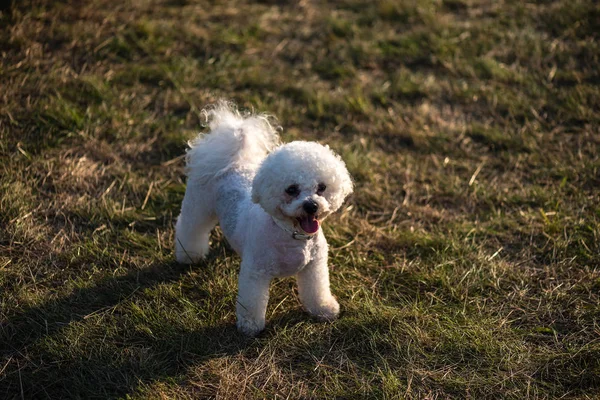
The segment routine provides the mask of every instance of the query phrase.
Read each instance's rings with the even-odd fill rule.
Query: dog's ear
[[[342,190],[344,199],[348,196],[353,193],[354,188],[354,184],[351,176],[345,167],[345,173],[343,181]]]
[[[257,204],[260,204],[261,198],[259,189],[264,180],[263,175],[260,170],[259,170],[257,174],[254,178],[252,183],[252,187],[251,196],[253,202]]]
[[[259,204],[260,202],[260,197],[257,191],[253,189],[252,192],[252,199],[253,203]]]

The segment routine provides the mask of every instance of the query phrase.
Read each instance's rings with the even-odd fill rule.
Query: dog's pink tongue
[[[309,216],[298,218],[300,224],[303,231],[309,234],[312,234],[318,231],[319,227],[319,221],[313,216]]]

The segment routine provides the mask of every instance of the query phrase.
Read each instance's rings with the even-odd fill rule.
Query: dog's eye
[[[298,185],[294,184],[295,185],[290,185],[285,191],[287,194],[294,197],[300,194],[300,191]]]
[[[326,189],[327,186],[323,183],[320,183],[317,188],[317,193],[319,194],[323,193]]]

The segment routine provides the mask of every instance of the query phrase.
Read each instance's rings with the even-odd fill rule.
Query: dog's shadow
[[[240,335],[232,322],[195,329],[187,329],[181,326],[173,326],[158,334],[146,335],[123,333],[123,343],[110,343],[113,351],[102,351],[106,345],[102,336],[109,334],[102,328],[89,334],[94,339],[87,338],[89,347],[83,351],[76,349],[71,350],[68,342],[58,346],[65,351],[57,355],[44,343],[64,340],[65,329],[73,324],[84,320],[91,315],[112,310],[123,301],[141,294],[144,290],[163,283],[177,282],[191,268],[201,268],[208,267],[204,263],[192,267],[169,263],[165,265],[156,265],[115,278],[105,279],[92,287],[79,289],[65,297],[6,316],[3,320],[0,329],[0,398],[108,398],[121,397],[134,392],[140,384],[183,375],[189,366],[204,362],[218,356],[238,353],[254,341]]]

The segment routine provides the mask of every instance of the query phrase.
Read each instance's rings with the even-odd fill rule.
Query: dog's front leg
[[[327,255],[325,254],[312,261],[303,269],[298,273],[297,278],[300,299],[305,309],[311,314],[316,317],[330,321],[335,319],[339,313],[339,304],[330,292],[329,273],[327,263]]]
[[[239,331],[250,336],[255,336],[264,329],[266,311],[269,295],[269,288],[271,277],[254,269],[250,262],[246,262],[242,261],[238,284],[237,313],[237,326]]]

